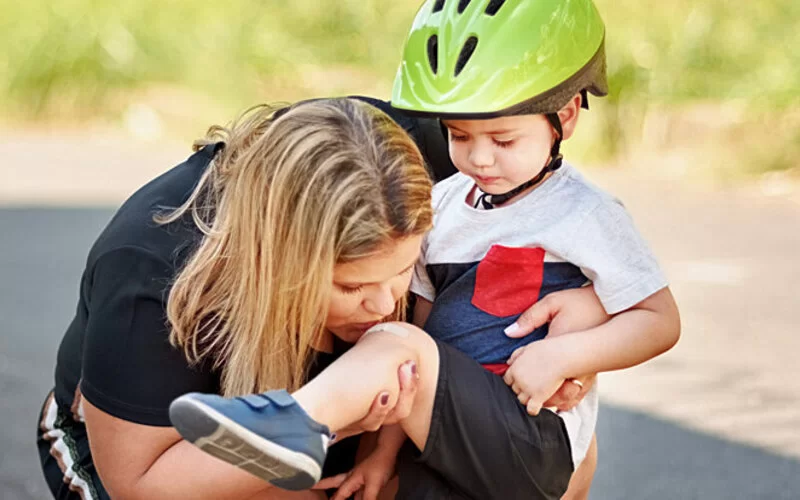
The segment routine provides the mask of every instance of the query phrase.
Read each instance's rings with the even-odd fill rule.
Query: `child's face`
[[[501,194],[511,190],[535,177],[545,165],[548,159],[554,138],[552,127],[543,115],[520,115],[483,120],[442,120],[449,132],[449,153],[454,164],[459,171],[472,178],[483,192],[491,194]]]

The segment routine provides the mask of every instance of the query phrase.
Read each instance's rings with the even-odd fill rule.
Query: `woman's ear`
[[[572,136],[577,125],[578,119],[580,113],[582,98],[580,94],[576,94],[567,104],[558,111],[558,115],[562,125],[563,135],[562,140],[568,139]]]

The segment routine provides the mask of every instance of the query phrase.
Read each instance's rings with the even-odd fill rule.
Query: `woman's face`
[[[336,265],[334,269],[333,287],[328,316],[326,322],[326,328],[339,338],[350,343],[356,342],[364,332],[394,311],[398,300],[407,293],[415,263],[419,255],[423,235],[418,235],[396,240],[383,246],[376,254],[354,261]]]

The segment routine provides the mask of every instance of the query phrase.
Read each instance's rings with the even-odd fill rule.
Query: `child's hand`
[[[520,402],[527,407],[527,412],[531,415],[537,415],[545,402],[549,400],[558,390],[566,380],[566,376],[561,372],[561,366],[558,361],[560,357],[559,353],[550,348],[550,343],[545,339],[527,345],[516,350],[508,361],[509,367],[504,376],[505,383],[510,386],[517,395]]]
[[[376,500],[379,493],[393,475],[396,461],[396,454],[385,450],[378,446],[367,458],[355,466],[347,478],[338,489],[332,500],[344,500],[356,493],[356,500]]]

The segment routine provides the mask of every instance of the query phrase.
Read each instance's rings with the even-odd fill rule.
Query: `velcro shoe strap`
[[[241,396],[237,398],[247,404],[251,409],[256,410],[261,410],[269,406],[271,403],[270,399],[265,398],[263,394],[249,394],[251,395]]]
[[[284,408],[292,405],[296,403],[294,399],[284,390],[277,390],[264,393],[241,396],[237,398],[244,402],[253,409],[257,410],[261,410],[273,404],[280,408]]]
[[[274,391],[270,391],[262,394],[262,396],[269,399],[273,403],[279,407],[283,408],[291,406],[296,404],[296,400],[285,390],[278,390]]]

